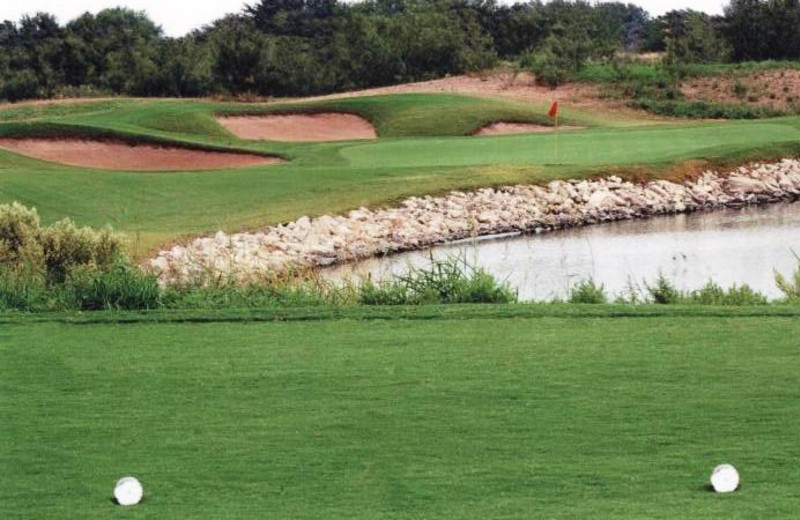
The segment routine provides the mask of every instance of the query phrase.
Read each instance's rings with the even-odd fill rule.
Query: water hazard
[[[653,282],[661,273],[683,290],[698,289],[711,279],[723,287],[746,284],[772,298],[781,297],[774,280],[775,269],[789,275],[798,264],[793,252],[800,254],[800,202],[706,212],[602,224],[544,234],[473,240],[439,246],[428,250],[399,254],[336,267],[326,271],[332,278],[372,276],[375,281],[431,264],[430,258],[464,257],[472,265],[482,267],[518,290],[521,301],[566,298],[573,284],[589,278],[604,285],[610,295],[629,294],[631,290],[642,291],[646,282]]]

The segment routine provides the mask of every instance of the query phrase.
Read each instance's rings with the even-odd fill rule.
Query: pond
[[[571,287],[582,280],[591,279],[604,286],[609,295],[629,294],[631,290],[642,291],[646,282],[652,283],[661,273],[683,290],[698,289],[711,279],[723,287],[746,284],[773,299],[782,296],[774,281],[775,270],[789,275],[798,264],[793,252],[800,254],[800,202],[712,211],[601,224],[537,235],[522,235],[481,238],[442,245],[426,250],[398,254],[335,267],[325,271],[325,276],[331,279],[371,276],[373,280],[382,280],[394,274],[402,274],[411,268],[430,266],[430,259],[465,258],[470,265],[482,267],[517,290],[522,301],[566,298]]]

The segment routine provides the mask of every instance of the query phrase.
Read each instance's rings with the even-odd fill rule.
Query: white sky
[[[23,14],[33,14],[39,10],[56,15],[60,23],[65,23],[87,11],[95,13],[105,8],[120,6],[146,11],[150,18],[164,29],[165,33],[170,36],[181,36],[193,29],[198,28],[219,18],[226,14],[239,12],[245,4],[253,4],[256,0],[193,0],[185,1],[163,0],[0,0],[0,20],[18,21]],[[729,0],[620,0],[640,5],[653,15],[659,15],[669,10],[688,8],[714,14],[720,14]],[[498,0],[503,3],[513,3],[513,0]]]

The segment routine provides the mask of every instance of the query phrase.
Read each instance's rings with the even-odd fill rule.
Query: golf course
[[[545,132],[500,136],[471,136],[476,130],[494,122],[507,121],[553,125],[547,114],[548,106],[499,99],[447,94],[401,94],[299,103],[243,104],[166,100],[123,100],[23,105],[0,109],[0,137],[97,140],[255,154],[283,159],[285,163],[194,171],[123,171],[71,166],[10,152],[0,144],[0,203],[16,201],[36,208],[47,222],[70,216],[78,225],[109,226],[128,235],[135,257],[141,258],[161,245],[198,235],[254,229],[307,216],[342,213],[353,208],[389,206],[407,197],[492,186],[546,183],[551,180],[617,174],[632,178],[678,178],[702,168],[793,155],[800,136],[800,117],[747,121],[702,122],[658,119],[645,115],[562,107],[561,123],[583,129],[558,132]],[[367,119],[375,128],[379,139],[336,142],[286,142],[241,140],[216,121],[220,115],[298,113],[350,113]]]
[[[0,465],[3,469],[0,517],[5,518],[590,518],[788,518],[800,508],[800,474],[797,470],[800,402],[800,307],[789,305],[754,307],[547,304],[380,306],[298,304],[245,309],[78,313],[0,313]],[[404,198],[486,187],[616,175],[631,179],[681,179],[702,169],[793,156],[800,147],[800,117],[747,121],[692,121],[564,107],[561,122],[576,129],[501,136],[473,136],[476,130],[498,121],[552,126],[545,105],[452,94],[402,94],[290,103],[247,104],[205,101],[119,99],[10,106],[0,109],[0,148],[35,140],[46,143],[91,143],[147,149],[217,152],[277,159],[265,164],[180,170],[132,170],[71,166],[6,149],[0,152],[0,203],[15,201],[37,209],[45,224],[68,216],[79,225],[112,227],[128,236],[128,254],[141,261],[161,246],[216,232],[256,229],[309,215],[336,214],[362,206],[388,207]],[[374,126],[375,138],[332,142],[286,142],[241,139],[221,125],[225,117],[328,113],[356,115]],[[136,475],[145,487],[144,503],[121,513],[110,497],[110,484],[124,474]],[[737,494],[716,496],[707,483],[711,468],[724,462],[735,464],[743,481]]]

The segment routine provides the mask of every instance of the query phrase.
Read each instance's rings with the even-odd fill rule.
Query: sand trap
[[[363,118],[352,114],[338,113],[319,113],[317,114],[293,114],[254,116],[227,116],[218,118],[219,122],[226,128],[241,139],[254,140],[264,140],[290,142],[312,142],[375,139],[377,135],[375,129],[371,123]]]
[[[135,170],[146,171],[223,169],[283,162],[281,158],[242,153],[196,150],[185,148],[153,145],[149,144],[130,144],[118,141],[102,141],[74,138],[56,139],[34,138],[0,138],[0,148],[37,159],[80,167],[116,170]]]
[[[498,122],[486,126],[481,128],[473,134],[477,136],[494,135],[520,134],[527,133],[536,133],[551,132],[555,131],[555,127],[531,123],[520,123]],[[559,131],[569,131],[582,129],[586,127],[559,125]]]

